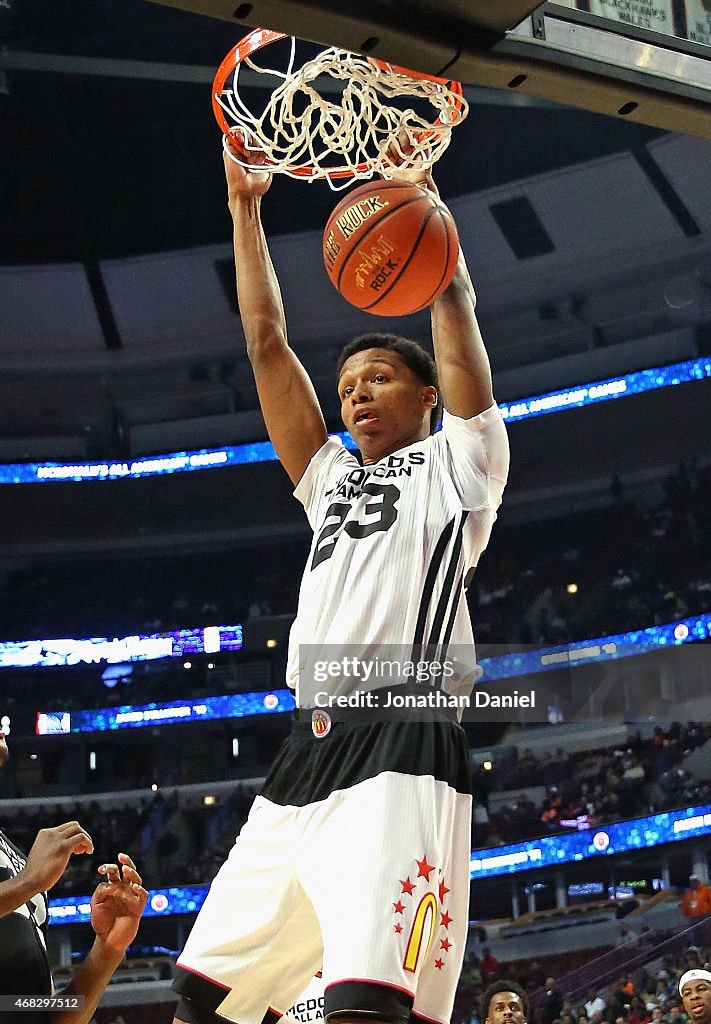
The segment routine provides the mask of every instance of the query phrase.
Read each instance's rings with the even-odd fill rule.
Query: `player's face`
[[[396,353],[384,349],[373,348],[356,353],[344,363],[339,381],[339,395],[341,402],[341,414],[346,429],[350,432],[363,456],[364,463],[368,464],[428,436],[430,416],[437,399],[435,388],[424,385]]]
[[[495,994],[490,1001],[486,1020],[486,1024],[527,1024],[521,999],[516,993],[504,991]]]
[[[711,982],[705,979],[699,979],[685,983],[683,988],[682,999],[685,1011],[690,1021],[696,1024],[711,1024]]]

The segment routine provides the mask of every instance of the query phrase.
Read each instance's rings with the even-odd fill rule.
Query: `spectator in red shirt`
[[[482,958],[479,967],[484,979],[485,983],[488,983],[498,975],[500,967],[499,961],[491,954],[489,947],[483,947],[482,952]]]

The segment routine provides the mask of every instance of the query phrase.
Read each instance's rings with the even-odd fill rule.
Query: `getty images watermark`
[[[536,712],[537,698],[535,687],[483,686],[472,648],[464,646],[443,650],[393,646],[381,646],[364,652],[351,647],[301,645],[299,649],[299,673],[298,702],[301,709],[319,711],[333,718],[363,718],[377,720],[404,714],[415,719],[442,712],[460,719],[510,719],[512,711]],[[543,715],[529,720],[546,721],[545,708]]]
[[[711,684],[707,681],[711,642],[676,646],[633,642],[609,636],[603,640],[545,648],[530,645],[488,645],[476,649],[465,645],[436,648],[374,645],[362,646],[300,646],[297,694],[300,716],[320,715],[329,721],[343,718],[387,721],[389,717],[429,720],[441,715],[453,716],[465,722],[534,723],[590,722],[619,723],[675,720],[682,705],[689,704],[689,714],[700,720],[700,698],[711,698]]]
[[[449,708],[463,711],[472,708],[534,708],[536,701],[535,690],[519,694],[492,693],[478,686],[469,694],[462,692],[450,692],[448,685],[456,686],[462,678],[457,661],[448,658],[416,661],[392,658],[375,661],[354,656],[344,656],[334,660],[318,660],[314,663],[313,680],[316,685],[334,683],[338,686],[346,679],[357,685],[348,693],[332,692],[327,688],[315,691],[313,695],[314,706],[318,708],[375,708],[390,709]]]

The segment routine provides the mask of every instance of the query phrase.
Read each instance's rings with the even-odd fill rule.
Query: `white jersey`
[[[363,466],[338,438],[329,438],[311,460],[294,493],[304,505],[314,536],[300,591],[297,615],[290,634],[286,682],[297,691],[297,704],[310,707],[305,688],[306,664],[312,665],[313,652],[325,648],[324,656],[329,659],[336,648],[365,659],[384,648],[436,652],[439,659],[447,648],[464,645],[473,652],[473,633],[465,596],[466,580],[487,544],[508,475],[509,453],[506,429],[497,405],[466,421],[445,412],[441,431],[383,458],[373,465]],[[354,689],[351,681],[331,679],[325,688],[334,693]],[[443,679],[442,690],[454,692]]]

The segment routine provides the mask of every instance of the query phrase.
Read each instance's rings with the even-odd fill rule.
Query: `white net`
[[[430,167],[450,145],[452,127],[466,116],[468,107],[460,92],[442,80],[413,77],[395,68],[333,47],[325,50],[295,71],[295,42],[292,38],[290,56],[286,72],[258,65],[251,56],[242,60],[215,99],[225,113],[231,134],[239,133],[245,149],[265,153],[271,162],[270,170],[307,180],[325,178],[334,190],[349,187],[352,178],[371,178],[376,172],[387,178],[393,176],[393,152],[400,170]],[[240,68],[279,79],[263,112],[254,114],[239,94]],[[334,88],[324,86],[324,75],[340,84],[332,99],[319,93],[317,79],[329,95]],[[252,166],[228,147],[225,138],[225,150],[232,159],[246,166]]]

